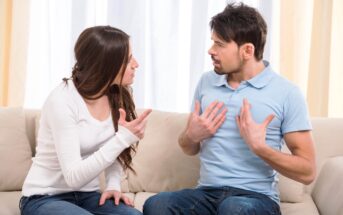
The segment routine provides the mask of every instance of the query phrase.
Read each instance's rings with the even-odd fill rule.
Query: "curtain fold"
[[[310,52],[313,9],[313,5],[312,0],[303,0],[301,1],[291,0],[281,1],[280,8],[281,6],[280,15],[280,74],[293,82],[299,86],[306,96],[308,83]]]
[[[310,113],[311,116],[330,117],[343,117],[343,98],[340,94],[343,90],[341,82],[343,81],[343,72],[342,74],[343,63],[340,50],[343,50],[343,42],[339,39],[343,37],[343,2],[340,0],[305,0],[301,1],[292,0],[288,1],[281,1],[281,20],[280,24],[281,28],[280,35],[281,46],[280,53],[280,64],[281,74],[299,86],[303,92],[307,99]]]
[[[343,45],[343,0],[334,0],[332,6],[332,21],[331,25],[332,30],[331,35],[330,64],[330,68],[329,91],[329,112],[328,117],[343,117],[343,98],[342,94],[343,90],[343,59],[342,55]]]
[[[8,100],[8,89],[9,73],[10,51],[11,32],[12,12],[12,0],[0,0],[0,106],[7,106]]]
[[[29,15],[30,1],[10,0],[1,0],[1,48],[0,47],[1,56],[0,79],[1,83],[0,94],[0,106],[23,106],[24,102],[26,78],[28,41]]]
[[[314,9],[311,47],[310,54],[311,52],[310,62],[307,99],[308,99],[309,109],[312,116],[329,116],[329,88],[330,74],[332,70],[330,63],[330,59],[331,55],[330,53],[331,45],[332,23],[332,0],[314,0]]]

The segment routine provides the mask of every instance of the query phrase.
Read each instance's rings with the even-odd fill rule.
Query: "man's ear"
[[[251,43],[246,43],[242,45],[241,44],[241,48],[243,59],[246,60],[250,59],[254,57],[255,48],[253,44]]]

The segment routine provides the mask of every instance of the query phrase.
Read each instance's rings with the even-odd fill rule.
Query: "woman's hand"
[[[109,191],[104,191],[101,196],[99,203],[100,206],[104,204],[107,199],[113,199],[115,205],[119,205],[120,200],[121,200],[127,205],[133,207],[134,205],[132,200],[123,194],[119,191],[113,190],[107,190]]]
[[[123,109],[119,108],[120,116],[118,123],[120,123],[118,124],[128,129],[129,130],[136,136],[140,139],[141,139],[144,137],[144,133],[147,121],[147,117],[151,112],[152,110],[150,109],[146,110],[139,116],[134,120],[129,122],[126,121],[126,113]]]

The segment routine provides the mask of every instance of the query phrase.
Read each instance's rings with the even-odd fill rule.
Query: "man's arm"
[[[266,144],[266,130],[268,125],[274,117],[273,115],[268,116],[262,124],[255,123],[252,118],[250,112],[250,106],[247,100],[245,98],[240,114],[236,120],[242,137],[248,145],[251,151],[268,163],[274,169],[287,177],[305,184],[311,183],[315,177],[315,153],[313,140],[310,131],[303,131],[291,132],[284,135],[284,139],[292,154],[291,155],[280,152],[272,148]]]
[[[187,134],[186,130],[184,131],[183,131],[179,137],[178,141],[180,146],[185,154],[190,155],[195,155],[199,153],[200,149],[200,142],[193,142],[192,140]]]
[[[288,147],[291,152],[291,155],[280,152],[273,149],[269,147],[264,148],[264,147],[258,150],[254,152],[265,161],[277,171],[283,175],[292,179],[300,182],[304,184],[310,184],[314,179],[316,174],[315,153],[313,139],[310,131],[299,131],[297,132],[291,132],[284,135],[284,139]]]
[[[181,134],[178,139],[180,147],[181,147],[185,154],[192,155],[196,155],[200,150],[200,143],[201,141],[214,135],[220,126],[225,122],[227,109],[225,108],[218,114],[219,110],[223,107],[223,103],[216,101],[212,102],[200,116],[200,103],[196,100],[194,111],[190,114],[186,128]]]

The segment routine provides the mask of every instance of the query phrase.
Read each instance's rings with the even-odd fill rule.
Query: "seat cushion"
[[[24,180],[26,176],[31,165],[31,161],[32,155],[31,149],[28,138],[26,134],[25,120],[25,116],[22,108],[0,108],[0,162],[1,166],[0,171],[0,191],[17,191],[21,190]]]
[[[156,195],[156,193],[146,192],[138,192],[140,193],[136,193],[135,198],[134,204],[136,209],[140,210],[142,213],[143,209],[143,206],[146,200],[150,197],[154,195]]]
[[[313,200],[309,194],[304,194],[303,201],[299,203],[281,203],[281,209],[282,215],[319,215],[319,213],[315,204]]]
[[[20,215],[19,204],[19,203],[21,196],[22,196],[20,191],[15,191],[11,192],[0,192],[0,211],[2,215]]]

